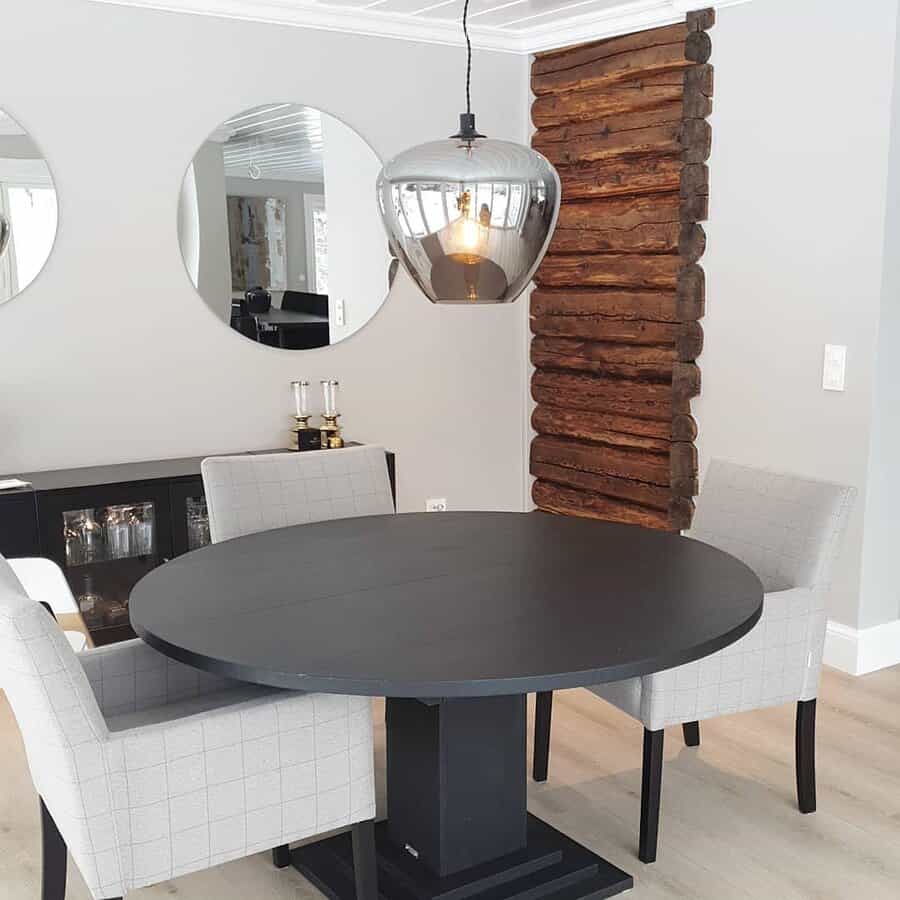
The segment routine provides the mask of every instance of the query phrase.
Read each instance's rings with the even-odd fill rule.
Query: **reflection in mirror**
[[[57,229],[57,197],[50,170],[41,152],[24,129],[0,108],[0,304],[26,289],[42,270],[52,249]]]
[[[323,111],[296,104],[274,104],[249,109],[231,118],[213,132],[194,157],[183,180],[179,206],[179,238],[185,265],[196,289],[214,314],[250,340],[285,349],[307,349],[334,344],[356,332],[373,317],[386,298],[391,258],[372,192],[382,164],[370,146],[352,129]]]

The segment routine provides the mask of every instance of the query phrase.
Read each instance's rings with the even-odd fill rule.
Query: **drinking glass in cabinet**
[[[154,552],[154,511],[152,502],[139,503],[133,507],[132,528],[133,554],[140,556],[151,556]]]
[[[105,555],[105,551],[103,529],[94,517],[94,509],[81,509],[63,513],[67,565],[79,565],[103,559]]]
[[[85,623],[89,628],[96,627],[102,624],[102,611],[103,601],[101,596],[95,593],[92,576],[88,572],[83,576],[81,588],[78,592],[77,601],[81,615]]]
[[[210,543],[209,518],[205,496],[187,498],[186,504],[187,520],[187,539],[189,551],[197,549]]]
[[[119,559],[126,558],[132,555],[132,537],[133,533],[132,520],[135,509],[131,506],[114,506],[108,508],[106,523],[106,540],[110,559]]]

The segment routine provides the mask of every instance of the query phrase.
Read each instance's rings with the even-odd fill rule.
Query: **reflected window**
[[[29,284],[39,273],[52,247],[57,227],[57,202],[55,189],[19,186],[7,186],[8,203],[14,236],[19,236],[14,242],[16,267],[20,289]]]
[[[447,217],[445,208],[443,187],[440,183],[422,184],[420,191],[420,203],[423,216],[428,233],[434,233],[439,231],[447,225]]]
[[[328,294],[328,247],[327,224],[327,211],[324,205],[312,211],[314,258],[314,272],[316,292],[322,294]]]
[[[509,189],[509,195],[507,217],[507,223],[508,227],[518,227],[523,207],[523,186],[520,184],[512,184]]]
[[[420,237],[427,233],[425,226],[425,217],[420,202],[421,192],[414,187],[401,192],[400,199],[404,220],[409,230],[409,234],[415,237]]]

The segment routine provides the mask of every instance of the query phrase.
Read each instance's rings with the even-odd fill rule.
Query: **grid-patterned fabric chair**
[[[0,556],[0,681],[19,724],[33,781],[42,802],[44,900],[64,900],[68,848],[94,899],[122,897],[127,891],[351,824],[363,864],[357,868],[358,892],[371,898],[375,864],[371,830],[375,809],[371,706],[367,698],[286,692],[221,679],[169,660],[138,640],[76,654],[49,612],[27,595],[6,561]]]
[[[689,536],[727,551],[749,565],[762,581],[765,593],[763,615],[751,632],[734,644],[697,662],[642,677],[591,687],[591,691],[641,721],[645,728],[639,857],[646,863],[656,859],[664,727],[682,724],[687,745],[699,745],[699,720],[797,701],[796,757],[798,801],[802,813],[815,811],[815,703],[824,648],[826,624],[826,601],[834,562],[838,555],[856,492],[853,488],[757,469],[717,460],[708,469]],[[552,694],[541,694],[537,701],[534,778],[545,781],[547,775]]]
[[[211,457],[202,461],[201,468],[209,517],[211,538],[214,543],[252,533],[299,524],[342,518],[394,513],[394,504],[384,448],[373,444],[336,450]],[[290,849],[286,846],[277,846],[273,851],[273,863],[280,868],[288,865]]]
[[[394,508],[384,448],[372,445],[335,450],[311,451],[289,453],[211,457],[203,460],[201,468],[209,513],[211,538],[215,542],[251,533],[293,525],[332,519],[394,513]]]

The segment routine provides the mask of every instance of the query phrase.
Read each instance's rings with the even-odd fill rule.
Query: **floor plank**
[[[529,809],[635,875],[634,900],[741,900],[764,898],[779,900],[898,900],[900,890],[900,667],[857,678],[826,669],[818,706],[818,813],[805,817],[796,810],[793,762],[793,707],[781,707],[702,723],[700,748],[685,748],[680,728],[667,731],[658,863],[645,867],[636,858],[640,781],[641,727],[585,690],[562,691],[555,697],[550,776],[546,784],[529,784]],[[0,693],[0,753],[4,774],[0,803],[0,896],[6,900],[28,900],[39,895],[39,833],[37,806],[15,721]],[[133,893],[134,898],[182,897],[227,900],[317,900],[321,895],[293,870],[274,870],[267,855],[259,855]],[[384,730],[382,701],[374,708],[379,809],[384,810]],[[72,866],[67,900],[89,900],[89,894]]]

